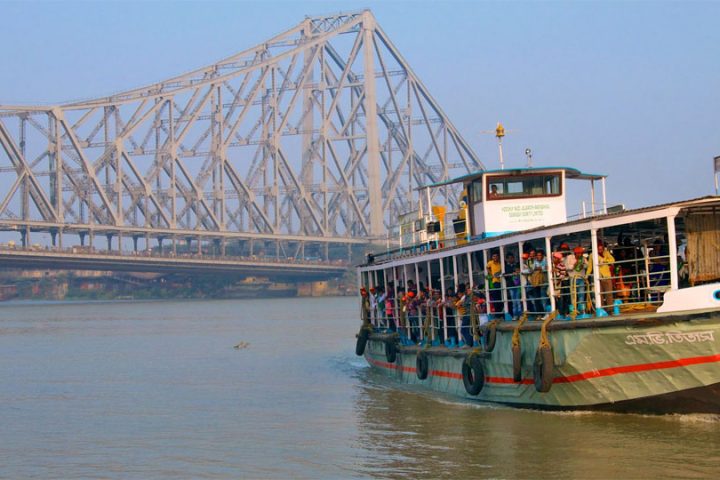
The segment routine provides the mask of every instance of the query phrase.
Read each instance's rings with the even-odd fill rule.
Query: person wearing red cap
[[[413,290],[409,290],[406,295],[407,299],[408,320],[410,328],[410,339],[414,342],[412,343],[417,343],[419,339],[418,304],[415,292]],[[410,285],[409,281],[407,285]]]
[[[552,265],[553,269],[553,280],[554,292],[556,300],[556,309],[560,315],[564,316],[568,314],[568,302],[567,302],[569,290],[568,274],[565,260],[561,251],[555,251],[553,255]]]
[[[588,257],[582,246],[576,246],[573,250],[566,258],[566,265],[569,279],[570,289],[570,305],[573,311],[579,313],[585,313],[585,300],[588,264]]]

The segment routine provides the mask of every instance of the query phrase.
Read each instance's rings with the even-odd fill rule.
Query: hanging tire
[[[418,351],[416,358],[416,372],[418,379],[423,380],[428,377],[429,369],[429,357],[426,351]]]
[[[388,363],[393,363],[396,361],[397,351],[397,347],[394,341],[385,341],[385,353],[386,359]]]
[[[486,337],[485,340],[485,350],[491,353],[495,346],[496,342],[496,326],[492,324],[485,332]]]
[[[362,356],[364,353],[369,335],[369,329],[362,327],[358,333],[357,336],[356,348],[355,352],[357,356]]]
[[[512,345],[512,364],[513,380],[517,383],[521,382],[522,378],[521,367],[521,354],[522,356],[521,348],[518,344],[518,346]]]
[[[545,393],[551,389],[553,381],[553,372],[554,360],[552,346],[549,345],[545,346],[540,346],[536,352],[533,369],[535,387],[538,392]]]
[[[463,362],[462,369],[463,383],[468,394],[473,395],[478,395],[484,387],[485,378],[483,365],[480,359],[477,355],[469,355]]]

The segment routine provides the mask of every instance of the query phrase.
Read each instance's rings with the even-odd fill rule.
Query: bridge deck
[[[8,249],[4,248],[0,250],[0,266],[8,268],[35,268],[58,269],[126,271],[141,272],[212,274],[230,274],[262,276],[274,279],[318,281],[340,276],[347,271],[349,265],[342,263],[300,262],[287,259],[271,259],[232,257],[218,257],[194,255],[172,256],[165,256],[141,254],[125,254],[106,252],[88,252],[76,253],[59,250]]]

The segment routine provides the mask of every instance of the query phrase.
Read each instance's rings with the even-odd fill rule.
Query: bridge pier
[[[85,246],[85,239],[86,233],[84,232],[79,232],[78,234],[79,236],[80,246],[83,247]]]
[[[21,231],[21,243],[22,247],[28,247],[29,243],[30,232],[29,231],[29,226],[25,231]]]
[[[138,253],[138,236],[133,236],[133,246],[134,252]]]
[[[111,234],[106,234],[107,244],[107,249],[108,251],[112,251],[112,241],[113,235]]]

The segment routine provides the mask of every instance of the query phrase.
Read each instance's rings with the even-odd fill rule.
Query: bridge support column
[[[176,256],[177,254],[177,240],[175,236],[173,236],[172,241],[172,252],[173,256]]]
[[[213,254],[216,256],[221,254],[221,240],[219,239],[213,239],[214,246],[214,250]]]
[[[145,249],[147,253],[150,253],[152,249],[151,250],[151,246],[149,234],[146,234],[145,237]]]
[[[91,230],[89,233],[89,245],[92,250],[94,246],[94,238],[95,236],[93,231]]]
[[[198,236],[198,241],[197,239],[198,247],[197,251],[198,255],[202,255],[202,240],[200,236]]]
[[[56,247],[57,241],[57,236],[58,232],[56,230],[52,230],[50,231],[51,239],[51,243],[52,247]]]
[[[79,232],[79,234],[80,246],[83,247],[85,246],[85,239],[86,233],[84,232]]]
[[[25,231],[21,231],[21,243],[22,247],[28,247],[30,234],[29,228],[25,228],[27,229]]]
[[[137,236],[133,236],[133,244],[134,252],[137,252],[138,250],[138,238]]]
[[[108,251],[112,251],[112,239],[113,235],[111,234],[106,234],[107,244],[107,249]]]
[[[163,255],[164,251],[163,250],[163,242],[164,238],[163,237],[159,237],[157,238],[159,254],[162,255]]]

